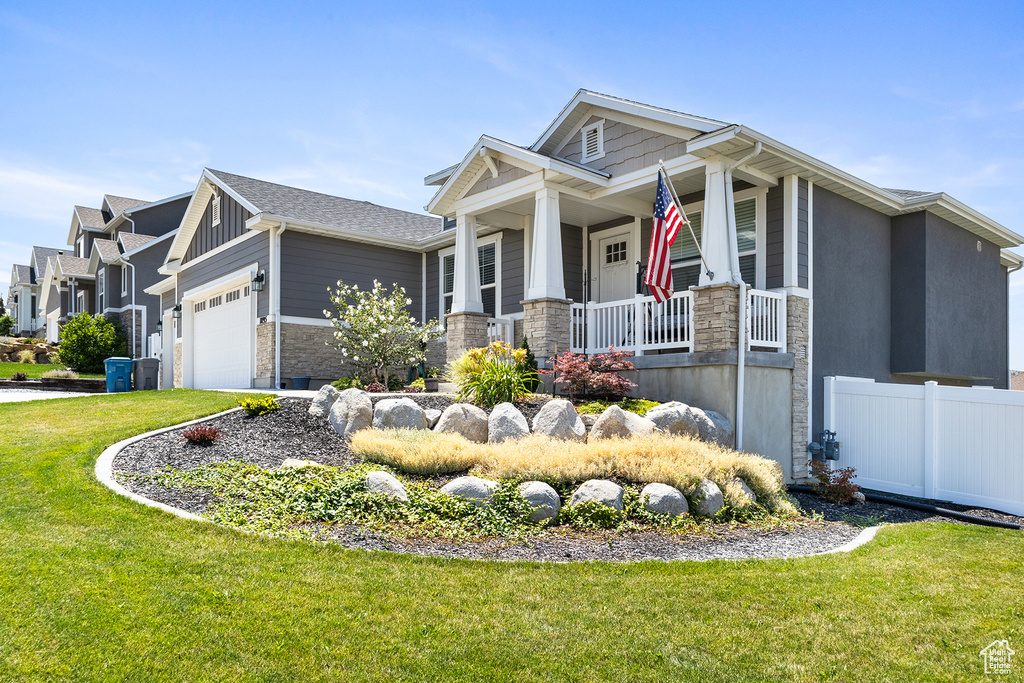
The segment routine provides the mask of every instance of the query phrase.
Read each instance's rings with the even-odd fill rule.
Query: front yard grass
[[[51,364],[40,364],[24,363],[2,362],[0,365],[0,378],[11,378],[14,373],[22,372],[30,379],[36,379],[41,377],[45,372],[55,369],[64,369],[64,366]],[[97,374],[79,373],[80,378],[102,378],[106,376],[102,374]]]
[[[1024,621],[1024,537],[1019,532],[939,523],[885,528],[873,543],[850,554],[788,560],[695,563],[579,564],[491,563],[377,553],[244,534],[207,523],[185,521],[116,496],[95,480],[92,467],[104,446],[131,435],[235,406],[229,394],[177,390],[0,405],[0,680],[512,680],[958,680],[983,673],[979,651],[998,637],[1018,650]]]

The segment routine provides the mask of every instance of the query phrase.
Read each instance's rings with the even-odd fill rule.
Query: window
[[[218,196],[213,199],[212,206],[212,226],[216,226],[220,225],[221,221],[221,197]]]
[[[499,271],[497,242],[490,243],[478,246],[479,275],[481,291],[481,296],[484,312],[493,317],[497,316],[498,307],[497,303]],[[455,257],[453,253],[441,254],[440,276],[441,280],[441,309],[440,313],[442,317],[451,311],[453,298],[454,284]]]
[[[128,266],[121,266],[121,295],[124,296],[128,294]]]
[[[241,290],[233,290],[235,291],[228,292],[225,296],[225,303],[230,303],[239,300],[241,297]]]
[[[735,202],[734,206],[741,277],[749,286],[756,286],[756,197]],[[701,270],[700,255],[690,231],[684,225],[680,230],[671,248],[674,286],[678,292],[699,284]],[[688,211],[686,213],[698,241],[702,240],[702,211]]]
[[[581,132],[582,138],[582,154],[581,161],[585,162],[601,158],[605,155],[603,129],[604,119],[593,124],[584,127]]]
[[[627,241],[622,241],[612,244],[606,245],[605,256],[605,264],[612,264],[624,261],[626,258],[626,251]]]
[[[194,304],[194,313],[198,313],[206,310],[206,301],[202,301]]]
[[[84,235],[79,237],[76,243],[76,256],[81,258],[85,256],[83,252],[84,252]]]
[[[452,305],[454,285],[454,267],[455,259],[454,254],[449,254],[442,257],[442,271],[441,275],[442,285],[442,308],[441,315],[443,316],[450,313]]]
[[[85,292],[78,292],[76,299],[77,303],[76,305],[77,307],[74,313],[81,313],[86,312],[85,297]]]
[[[101,268],[97,274],[98,309],[97,312],[101,313],[105,311],[105,271]]]
[[[208,300],[208,304],[209,308],[213,308],[222,305],[222,295],[217,296],[212,298]]]

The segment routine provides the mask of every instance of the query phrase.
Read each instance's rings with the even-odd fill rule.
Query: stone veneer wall
[[[526,336],[536,358],[551,358],[570,349],[571,302],[567,299],[542,298],[523,301],[524,315],[521,334]],[[521,335],[516,341],[521,344]]]
[[[809,336],[809,298],[790,294],[787,298],[787,351],[794,355],[794,367],[792,373],[792,478],[798,482],[808,478],[808,405],[809,367],[808,358]]]
[[[254,388],[273,388],[275,373],[275,329],[273,321],[256,325],[256,369],[254,381]]]
[[[174,387],[179,388],[183,387],[182,354],[182,344],[180,339],[174,341],[173,381]]]
[[[443,374],[447,363],[447,341],[443,338],[428,342],[425,361],[426,366],[425,369],[428,370],[433,367],[438,368]]]
[[[452,362],[468,349],[482,347],[487,345],[487,324],[488,316],[484,313],[476,313],[464,312],[448,314],[446,318],[447,325],[446,350],[447,362]]]
[[[737,286],[725,284],[690,288],[694,295],[693,306],[694,332],[693,351],[697,352],[734,350],[738,348],[738,340],[739,290]]]
[[[124,332],[129,349],[132,345],[132,311],[128,310],[113,314],[109,314],[110,318],[119,322]],[[135,358],[143,357],[142,352],[144,342],[143,338],[144,332],[142,325],[142,321],[143,315],[141,311],[136,311],[135,315],[136,341],[134,352],[129,353]]]

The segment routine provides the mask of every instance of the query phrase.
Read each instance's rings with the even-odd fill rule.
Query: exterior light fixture
[[[158,333],[163,331],[162,330],[162,320],[157,320],[155,328]]]
[[[172,319],[180,319],[182,314],[182,308],[181,304],[177,304],[172,310]]]
[[[264,290],[266,277],[265,272],[261,270],[252,280],[252,287],[253,291],[260,292]]]

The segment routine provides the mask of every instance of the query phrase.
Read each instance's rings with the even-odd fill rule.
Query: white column
[[[454,286],[451,313],[461,313],[466,312],[483,313],[480,285],[475,216],[457,214],[456,227]]]
[[[535,196],[536,202],[532,239],[530,283],[526,299],[554,298],[566,299],[563,273],[559,195],[557,191],[545,188],[538,191]]]
[[[795,175],[784,176],[783,183],[783,191],[784,195],[783,206],[784,269],[783,280],[783,287],[797,287],[799,283],[798,251],[799,245],[799,177]]]
[[[709,269],[713,272],[713,278],[709,278],[702,264],[700,279],[700,286],[714,284],[731,282],[732,278],[728,198],[731,193],[727,192],[725,167],[721,159],[716,158],[708,161],[706,165],[706,179],[704,209],[702,219],[702,250]]]

